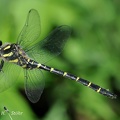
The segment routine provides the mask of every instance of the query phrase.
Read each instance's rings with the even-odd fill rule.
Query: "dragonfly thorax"
[[[5,61],[11,62],[20,66],[26,69],[32,69],[36,68],[38,63],[28,57],[28,56],[22,48],[17,44],[6,44],[0,47],[2,48],[0,50],[1,58]]]
[[[19,50],[17,45],[16,44],[12,44],[6,43],[8,44],[3,44],[5,45],[1,46],[0,52],[0,55],[3,59],[8,61],[11,60],[12,60],[18,57],[18,50]]]
[[[0,57],[5,61],[11,62],[19,65],[22,66],[25,64],[26,64],[26,62],[28,58],[28,57],[18,44],[10,44],[8,43],[6,44],[2,46],[1,45],[0,52]]]

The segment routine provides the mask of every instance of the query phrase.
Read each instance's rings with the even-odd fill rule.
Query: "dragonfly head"
[[[2,42],[0,39],[0,55],[1,57],[1,52]]]
[[[0,46],[2,46],[2,41],[0,39]]]

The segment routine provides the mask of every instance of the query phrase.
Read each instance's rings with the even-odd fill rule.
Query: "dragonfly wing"
[[[20,73],[21,72],[17,72],[17,71],[21,71],[21,68],[15,64],[6,62],[5,61],[1,72],[0,73],[0,92],[3,92],[4,91],[13,85],[17,79]]]
[[[32,69],[34,70],[25,70],[25,91],[28,98],[32,103],[34,103],[38,102],[38,101],[40,98],[44,88],[45,83],[44,82],[42,76],[42,72],[41,71],[37,69]]]
[[[64,46],[71,33],[71,29],[70,27],[66,25],[63,25],[58,27],[50,33],[44,40],[40,41],[29,49],[27,52],[27,53],[29,56],[30,57],[41,63],[45,63],[45,62],[50,60],[55,56],[59,55],[63,49]]]
[[[43,62],[43,64],[46,60],[46,57],[48,62],[54,56],[55,56],[59,55],[61,52],[64,46],[66,41],[70,35],[71,31],[70,27],[65,25],[61,26],[58,27],[49,34],[44,40],[40,41],[39,42],[40,29],[40,17],[37,11],[33,9],[31,9],[28,14],[25,24],[18,38],[18,39],[17,43],[22,47],[24,51],[28,53],[29,57],[33,58],[34,59],[39,62]]]
[[[25,50],[30,48],[28,47],[30,47],[36,43],[38,38],[40,34],[40,17],[38,13],[35,9],[31,9],[28,14],[25,24],[18,38],[17,43],[21,46],[23,46],[21,47]]]

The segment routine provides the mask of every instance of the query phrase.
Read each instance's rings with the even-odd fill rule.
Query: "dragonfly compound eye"
[[[0,39],[0,47],[2,45],[2,41]]]

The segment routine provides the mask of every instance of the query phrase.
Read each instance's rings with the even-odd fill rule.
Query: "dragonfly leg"
[[[4,64],[4,60],[1,60],[0,67],[0,72],[3,72],[2,67],[3,69]]]

